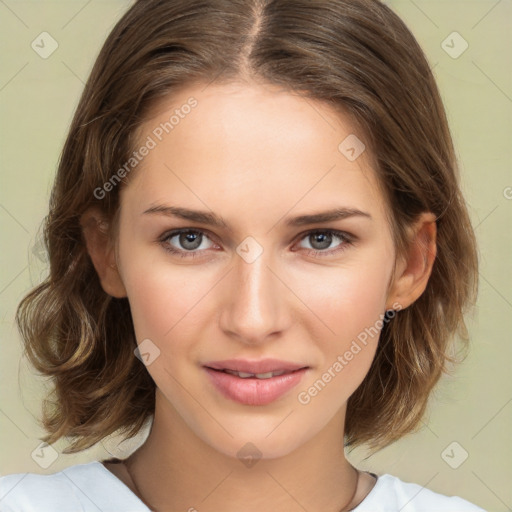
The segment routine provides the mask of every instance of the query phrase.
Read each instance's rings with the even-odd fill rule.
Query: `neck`
[[[157,392],[157,401],[154,421],[149,435],[145,443],[127,459],[126,466],[140,499],[152,510],[158,512],[180,510],[208,512],[213,510],[255,512],[263,510],[272,510],[276,512],[307,511],[338,512],[355,507],[358,473],[345,458],[343,444],[344,410],[336,415],[323,430],[288,454],[275,458],[251,457],[251,445],[247,445],[247,457],[233,458],[216,450],[188,428],[179,414],[164,400],[168,408],[163,407],[162,399]]]

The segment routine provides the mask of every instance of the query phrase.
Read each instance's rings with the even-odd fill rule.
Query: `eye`
[[[208,238],[204,232],[200,230],[186,229],[182,229],[167,234],[161,239],[164,249],[181,257],[196,257],[197,253],[194,250],[201,248],[202,251],[210,247],[201,247],[205,238]],[[180,245],[183,249],[174,247],[171,243],[172,239],[176,239],[176,243]]]
[[[353,236],[341,231],[335,230],[330,230],[316,230],[307,232],[306,234],[302,236],[301,240],[305,240],[312,245],[312,249],[306,248],[309,254],[322,257],[334,254],[344,250],[353,243]],[[341,240],[341,242],[336,248],[329,250],[324,250],[330,247],[335,239]]]
[[[177,230],[164,234],[160,239],[160,241],[166,251],[176,255],[181,258],[193,258],[198,256],[200,252],[205,251],[213,246],[207,244],[204,246],[203,242],[210,239],[203,230],[189,228]],[[318,229],[302,234],[300,240],[307,240],[311,247],[305,249],[308,254],[322,257],[331,255],[343,251],[349,246],[353,244],[354,236],[342,231],[327,229],[322,230]],[[336,239],[342,241],[333,249],[327,250]]]

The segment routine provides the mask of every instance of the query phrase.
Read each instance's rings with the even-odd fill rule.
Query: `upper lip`
[[[218,361],[213,361],[205,363],[204,366],[218,370],[230,370],[240,372],[256,374],[281,371],[285,371],[290,372],[304,368],[309,366],[300,363],[296,363],[275,359],[268,358],[268,359],[255,360],[237,359],[233,359]]]

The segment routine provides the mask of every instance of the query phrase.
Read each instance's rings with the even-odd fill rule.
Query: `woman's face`
[[[385,309],[401,309],[387,294],[395,257],[384,201],[360,140],[364,137],[325,104],[270,87],[230,84],[191,87],[169,101],[161,103],[141,129],[137,169],[122,194],[118,244],[118,267],[130,304],[137,339],[157,389],[157,415],[187,429],[218,451],[234,456],[249,442],[268,458],[284,455],[307,442],[329,425],[342,426],[347,400],[365,378],[374,356]],[[204,367],[225,360],[244,360],[250,363],[270,358],[279,360],[304,370],[270,378],[244,378]],[[315,222],[301,217],[336,211],[350,210],[353,214]],[[199,212],[194,220],[172,215],[171,208]],[[279,370],[283,363],[274,363],[262,370]],[[230,368],[234,363],[218,363]]]

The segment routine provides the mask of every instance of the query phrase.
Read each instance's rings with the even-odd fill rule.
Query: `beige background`
[[[480,245],[481,265],[478,310],[469,321],[472,349],[468,358],[453,378],[446,378],[438,387],[421,431],[408,437],[367,459],[365,450],[354,451],[349,458],[361,468],[394,475],[444,494],[461,496],[493,512],[512,509],[511,462],[511,345],[512,290],[510,273],[512,198],[511,154],[512,72],[509,53],[512,46],[512,2],[508,0],[391,0],[386,2],[403,18],[423,46],[434,69],[448,113],[463,174],[463,185]],[[0,473],[28,472],[51,473],[75,464],[114,454],[126,453],[115,448],[115,440],[108,440],[90,450],[74,456],[59,453],[67,445],[62,441],[53,446],[57,459],[45,470],[35,462],[42,432],[36,423],[45,382],[34,375],[22,357],[20,339],[13,321],[16,307],[23,295],[37,282],[47,266],[35,242],[40,223],[46,213],[51,183],[67,129],[90,68],[108,32],[130,3],[122,0],[89,0],[33,1],[0,0],[0,27],[3,63],[0,69],[1,168],[0,213],[2,247],[0,273],[1,331]],[[58,42],[58,49],[44,60],[30,45],[43,32],[47,32]],[[444,50],[441,43],[456,30],[470,46],[456,59]],[[451,52],[462,50],[463,41],[455,38]],[[134,443],[125,443],[124,451],[134,449]]]

